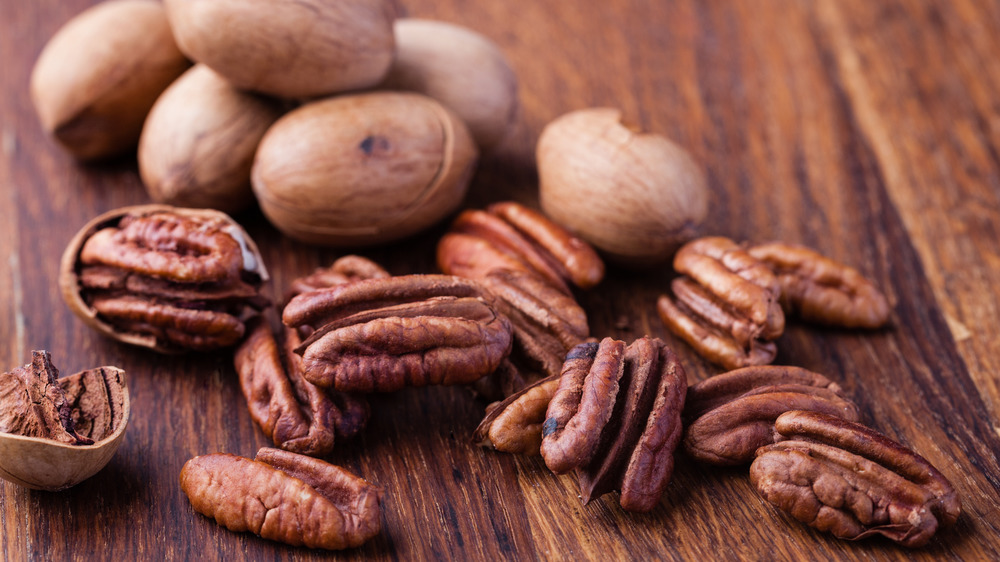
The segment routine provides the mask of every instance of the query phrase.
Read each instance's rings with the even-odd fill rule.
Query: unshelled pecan
[[[593,287],[603,278],[604,266],[597,254],[587,243],[571,234],[541,214],[514,202],[501,202],[489,206],[485,211],[467,210],[460,214],[449,231],[439,242],[437,252],[438,266],[446,273],[474,279],[482,279],[491,271],[498,269],[533,272],[564,292],[569,293],[567,282],[584,289]]]
[[[378,264],[366,258],[355,255],[347,255],[338,259],[329,267],[317,269],[310,275],[294,280],[291,286],[288,299],[300,294],[320,289],[367,279],[386,278],[391,275]]]
[[[684,413],[686,425],[683,443],[688,454],[699,461],[716,465],[733,465],[751,463],[757,448],[776,442],[780,438],[774,428],[774,420],[785,411],[804,410],[821,412],[851,421],[857,421],[859,417],[857,406],[844,396],[840,386],[822,375],[797,367],[768,365],[747,367],[712,377],[688,388]]]
[[[297,350],[302,356],[306,379],[317,385],[343,391],[391,391],[407,386],[469,383],[493,371],[511,351],[511,323],[494,309],[481,286],[474,281],[444,275],[410,275],[360,281],[298,295],[289,302],[283,313],[284,324],[297,328],[305,326],[315,330]]]
[[[705,358],[728,369],[770,363],[776,354],[776,346],[771,342],[782,334],[784,329],[784,316],[779,303],[780,287],[775,276],[767,265],[751,256],[735,242],[721,237],[706,237],[687,243],[675,255],[674,268],[683,275],[672,282],[673,299],[667,295],[661,296],[657,303],[660,317],[671,331],[683,339]]]
[[[749,253],[773,269],[781,286],[781,304],[786,313],[795,314],[807,321],[851,328],[879,328],[888,322],[890,309],[886,298],[876,286],[855,269],[832,260],[810,249],[801,246],[777,242],[754,245],[748,249]]]
[[[120,340],[166,352],[215,349],[236,344],[244,336],[246,319],[269,303],[260,290],[267,276],[255,246],[243,230],[226,215],[212,210],[181,209],[160,205],[147,205],[116,210],[97,218],[82,229],[70,244],[63,258],[60,281],[64,298],[75,313],[101,332]]]
[[[555,375],[542,379],[522,388],[501,401],[490,405],[484,418],[474,432],[473,440],[483,446],[491,446],[498,451],[517,454],[538,455],[542,439],[542,425],[546,418],[546,410],[559,384],[559,376]]]
[[[568,354],[556,392],[549,404],[543,426],[541,453],[552,472],[560,473],[576,469],[584,502],[614,490],[621,490],[620,505],[627,511],[649,511],[657,505],[672,473],[674,452],[681,436],[681,418],[686,388],[686,375],[672,351],[658,339],[640,338],[626,348],[624,342],[606,338],[599,344],[581,343]]]
[[[359,546],[381,531],[381,492],[379,488],[339,467],[314,458],[276,449],[262,448],[253,460],[229,454],[219,453],[195,457],[184,464],[180,476],[181,486],[195,511],[212,518],[231,531],[249,531],[264,538],[292,545],[335,550]]]
[[[961,513],[960,501],[949,481],[923,457],[865,426],[816,412],[791,411],[779,416],[774,425],[785,440],[759,449],[750,470],[750,477],[758,492],[768,501],[800,521],[844,539],[860,539],[875,535],[883,535],[906,546],[914,547],[926,544],[938,529],[952,525]]]

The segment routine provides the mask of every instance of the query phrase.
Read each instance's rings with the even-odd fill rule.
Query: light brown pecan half
[[[626,348],[623,343],[606,338],[600,344],[586,343],[578,346],[569,353],[556,393],[549,404],[543,430],[541,453],[550,469],[558,473],[576,468],[584,503],[611,491],[620,490],[619,504],[627,511],[649,511],[656,507],[672,473],[674,452],[681,436],[681,418],[686,388],[686,375],[672,351],[658,339],[640,338]]]
[[[752,462],[757,448],[779,441],[780,437],[774,429],[774,420],[785,411],[804,410],[821,412],[851,421],[857,421],[859,417],[857,406],[844,396],[840,386],[819,374],[793,366],[755,366],[736,370],[709,378],[688,388],[684,414],[686,426],[683,444],[688,454],[699,461],[715,465],[738,465]]]
[[[473,281],[451,276],[433,275],[411,275],[361,281],[302,294],[292,299],[283,312],[283,322],[296,329],[304,326],[316,329],[296,352],[302,354],[306,379],[317,385],[347,392],[393,391],[408,386],[469,383],[493,371],[510,352],[512,338],[509,321],[494,310],[480,285]]]
[[[474,279],[481,279],[496,268],[536,273],[565,293],[569,293],[567,281],[580,288],[590,288],[601,282],[605,266],[594,250],[587,243],[571,234],[541,214],[514,202],[501,202],[489,206],[485,211],[467,210],[460,214],[438,245],[437,258],[440,269],[446,273]]]
[[[542,438],[542,425],[546,418],[546,410],[559,384],[559,375],[544,378],[522,388],[501,401],[488,406],[486,415],[474,432],[473,441],[483,446],[491,446],[498,451],[517,454],[539,455]]]
[[[91,221],[72,240],[63,256],[60,274],[60,285],[63,296],[72,311],[95,329],[118,340],[164,352],[218,349],[236,344],[244,335],[246,319],[270,303],[260,290],[267,276],[256,247],[242,228],[221,212],[204,209],[183,209],[160,205],[145,205],[111,211]]]
[[[875,535],[883,535],[906,546],[915,547],[925,545],[939,528],[946,528],[956,521],[961,511],[960,501],[949,481],[921,456],[867,427],[816,412],[791,411],[778,417],[774,426],[786,440],[759,449],[750,470],[751,481],[764,498],[796,519],[822,531],[830,532],[839,538],[860,539]]]
[[[748,253],[765,263],[774,271],[781,286],[781,304],[786,314],[796,314],[804,320],[817,323],[850,328],[877,328],[886,324],[889,318],[890,308],[887,300],[874,284],[853,268],[834,261],[806,247],[778,242],[750,246]]]
[[[254,460],[220,452],[191,458],[181,470],[180,484],[196,512],[212,518],[231,531],[249,531],[264,538],[292,545],[335,550],[359,546],[379,533],[381,526],[381,492],[379,488],[339,467],[314,458],[276,449],[262,448]]]

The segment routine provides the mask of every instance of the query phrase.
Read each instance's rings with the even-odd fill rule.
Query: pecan
[[[705,358],[728,369],[770,363],[776,354],[776,346],[770,341],[779,337],[784,329],[784,316],[779,303],[780,287],[776,278],[767,265],[751,256],[732,240],[719,237],[709,237],[692,241],[680,249],[674,259],[674,269],[686,276],[675,279],[671,286],[676,302],[667,295],[661,296],[657,303],[660,317],[671,331],[683,339]]]
[[[857,406],[844,397],[841,387],[820,374],[796,367],[786,366],[753,366],[715,376],[690,387],[687,392],[684,414],[686,426],[683,444],[688,454],[699,461],[716,465],[736,465],[752,462],[757,448],[779,441],[779,437],[774,428],[774,420],[785,411],[804,410],[821,412],[856,422],[859,418]]]
[[[883,535],[906,546],[914,547],[926,544],[937,530],[952,525],[961,513],[960,501],[950,482],[921,456],[867,427],[816,412],[791,411],[778,417],[774,426],[786,440],[759,449],[750,470],[751,479],[760,494],[768,501],[797,519],[821,531],[830,532],[839,538],[860,539],[875,535]]]
[[[261,448],[254,461],[230,454],[218,453],[195,457],[184,464],[180,476],[181,487],[196,511],[215,520],[231,531],[250,531],[264,538],[292,545],[335,550],[359,546],[379,533],[381,525],[381,492],[379,488],[339,467],[311,457],[274,449]]]
[[[686,375],[672,351],[659,339],[640,338],[626,348],[624,343],[607,338],[599,344],[585,343],[573,349],[567,357],[558,388],[548,407],[544,424],[541,453],[548,467],[557,474],[576,468],[584,503],[616,489],[621,491],[619,503],[627,511],[649,511],[657,505],[672,473],[674,452],[681,436],[681,416],[686,388]]]
[[[483,446],[491,446],[498,451],[517,454],[539,455],[542,438],[542,425],[546,418],[546,410],[559,384],[559,375],[544,378],[522,388],[502,401],[490,405],[484,418],[474,432],[473,440]]]
[[[874,284],[853,268],[834,261],[808,248],[777,242],[751,246],[748,251],[751,255],[765,263],[774,270],[781,287],[781,304],[786,314],[796,314],[806,321],[850,328],[879,328],[888,322],[890,309],[887,300]]]
[[[496,268],[535,273],[565,293],[569,293],[568,281],[581,288],[591,288],[600,282],[604,273],[604,265],[596,253],[587,243],[571,234],[541,214],[514,202],[501,202],[489,206],[485,211],[467,210],[460,214],[447,234],[440,240],[437,251],[438,266],[446,273],[474,279],[481,279]]]
[[[306,379],[317,385],[343,391],[392,391],[408,386],[469,383],[495,370],[511,348],[511,327],[506,318],[497,313],[484,294],[484,289],[473,281],[442,275],[411,275],[366,280],[301,294],[290,300],[283,313],[283,323],[294,328],[307,327],[316,329],[295,352],[302,354]]]
[[[75,431],[71,402],[66,400],[65,391],[58,381],[59,372],[51,363],[50,353],[44,351],[32,351],[32,362],[0,375],[0,432],[47,439],[73,445],[93,444],[93,440]]]
[[[330,266],[326,268],[318,268],[311,274],[293,281],[288,299],[300,294],[320,289],[367,279],[386,278],[390,276],[388,272],[376,263],[364,257],[353,255],[347,255],[338,259]]]
[[[147,205],[116,210],[94,219],[78,233],[65,252],[60,273],[60,284],[64,298],[74,312],[94,328],[119,340],[165,352],[215,349],[236,344],[244,335],[246,318],[270,304],[260,290],[267,276],[255,246],[243,230],[227,216],[217,211],[181,209],[160,205]]]

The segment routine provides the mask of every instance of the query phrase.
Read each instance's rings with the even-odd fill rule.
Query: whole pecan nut
[[[315,330],[296,351],[302,355],[305,378],[314,384],[346,392],[392,391],[408,386],[469,383],[495,370],[511,349],[511,328],[507,319],[495,311],[480,285],[473,281],[451,276],[433,275],[410,275],[361,281],[297,295],[289,302],[283,313],[284,324],[297,328],[307,327]]]
[[[750,477],[758,492],[768,501],[797,519],[821,531],[830,532],[839,538],[860,539],[875,535],[883,535],[906,546],[914,547],[926,544],[939,528],[948,527],[956,521],[961,511],[960,501],[949,481],[923,457],[865,426],[816,412],[791,411],[778,417],[774,426],[786,440],[759,449],[750,470]]]
[[[491,446],[498,451],[516,454],[539,455],[542,438],[542,425],[545,421],[547,408],[559,385],[559,375],[544,378],[522,388],[501,401],[490,405],[487,409],[487,413],[474,432],[473,441],[483,446]]]
[[[194,457],[185,464],[180,473],[180,485],[196,511],[213,519],[231,531],[249,531],[264,538],[292,545],[335,550],[359,546],[380,532],[381,522],[381,492],[379,488],[339,467],[314,458],[276,449],[261,448],[254,461],[231,454],[218,453]]]
[[[544,424],[541,453],[548,467],[557,474],[576,468],[584,503],[614,490],[621,490],[619,504],[627,511],[649,511],[657,505],[672,473],[674,452],[681,436],[681,418],[686,388],[686,375],[672,351],[658,339],[640,338],[626,348],[623,342],[606,338],[600,344],[582,343],[568,354],[557,391],[549,404]]]
[[[715,465],[738,465],[752,462],[757,448],[779,441],[780,437],[774,429],[774,420],[786,411],[803,410],[821,412],[850,421],[857,421],[859,417],[857,406],[845,397],[840,386],[819,374],[793,366],[753,366],[714,376],[690,387],[687,392],[684,414],[686,425],[683,443],[687,453],[698,461]]]
[[[164,352],[218,349],[236,344],[244,335],[246,318],[269,304],[260,289],[268,277],[256,247],[244,230],[225,214],[207,209],[183,209],[160,205],[146,205],[115,210],[91,220],[72,240],[63,256],[60,273],[60,286],[64,299],[74,313],[97,330],[118,340]]]
[[[781,304],[786,314],[795,314],[807,321],[850,328],[879,328],[888,322],[890,309],[886,298],[876,286],[855,269],[832,260],[810,249],[801,246],[777,242],[752,246],[748,250],[749,254],[767,264],[775,273],[781,288]]]

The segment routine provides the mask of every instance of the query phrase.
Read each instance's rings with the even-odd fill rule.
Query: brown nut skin
[[[416,93],[375,92],[327,99],[303,105],[278,120],[261,140],[252,170],[252,186],[261,208],[271,223],[288,236],[307,243],[331,246],[355,246],[379,244],[406,237],[430,226],[457,209],[466,193],[478,154],[466,127],[457,116],[438,102]]]
[[[503,400],[488,406],[486,415],[474,431],[473,442],[485,447],[492,447],[498,451],[515,454],[539,455],[542,438],[542,425],[546,418],[546,410],[559,385],[559,376],[555,375],[537,381],[520,389]]]
[[[257,146],[264,133],[282,114],[281,103],[236,89],[205,65],[195,65],[168,87],[155,103],[147,116],[139,142],[138,155],[139,171],[148,194],[156,202],[185,207],[211,208],[230,213],[241,211],[254,201],[250,184],[250,173]]]
[[[165,0],[164,5],[178,45],[191,59],[208,65],[237,87],[288,99],[308,98],[373,86],[383,78],[393,58],[394,42],[392,27],[394,10],[389,0],[312,0],[276,3],[268,0]]]
[[[296,546],[337,550],[359,546],[379,533],[381,525],[381,490],[343,469],[320,460],[276,449],[263,448],[259,451],[255,460],[222,453],[194,457],[185,464],[180,473],[180,484],[195,510],[235,532],[249,531],[264,538]]]
[[[379,85],[380,89],[415,91],[432,97],[451,109],[468,125],[471,135],[481,150],[487,151],[504,139],[516,123],[519,109],[517,79],[507,60],[496,44],[481,34],[455,24],[424,19],[402,18],[395,21],[396,56],[385,80]]]
[[[759,449],[750,470],[750,480],[764,498],[793,517],[821,531],[829,532],[840,538],[855,540],[881,534],[905,546],[916,547],[925,545],[939,528],[946,528],[954,524],[961,512],[961,504],[951,483],[924,458],[896,442],[865,426],[815,412],[791,411],[779,416],[775,422],[775,429],[787,440]]]
[[[32,100],[43,128],[77,159],[84,161],[108,158],[135,149],[147,113],[160,93],[190,65],[175,44],[161,3],[150,0],[110,0],[85,10],[64,25],[49,41],[41,52],[32,72],[30,86]]]
[[[666,261],[681,244],[692,238],[707,212],[708,192],[703,173],[685,150],[661,135],[634,132],[621,124],[621,111],[609,108],[591,108],[568,113],[549,123],[541,133],[536,149],[540,186],[540,204],[546,214],[602,251],[608,258],[626,265],[648,267]]]

